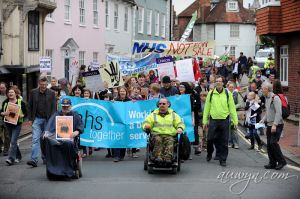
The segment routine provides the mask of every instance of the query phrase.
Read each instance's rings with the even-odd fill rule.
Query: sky
[[[191,4],[196,0],[172,0],[173,1],[173,5],[174,5],[177,16],[179,14]],[[243,0],[244,7],[248,7],[248,3],[252,4],[253,2],[253,0]]]
[[[175,6],[176,15],[180,14],[183,10],[187,8],[190,4],[191,4],[196,0],[172,0],[173,2],[174,8]]]

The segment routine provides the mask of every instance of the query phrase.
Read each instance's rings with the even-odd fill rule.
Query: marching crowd
[[[278,143],[283,129],[283,121],[281,109],[283,101],[286,101],[281,86],[280,81],[276,79],[277,75],[274,62],[271,56],[263,68],[258,67],[254,59],[248,58],[241,53],[238,59],[232,58],[220,59],[217,64],[213,61],[205,62],[201,59],[194,59],[194,63],[203,71],[197,82],[181,82],[166,75],[159,80],[156,70],[151,70],[147,72],[124,77],[125,84],[116,88],[107,88],[95,93],[91,92],[85,85],[84,78],[80,75],[73,88],[66,78],[58,80],[53,76],[50,85],[46,76],[41,76],[38,81],[39,87],[30,91],[29,102],[25,103],[17,86],[8,87],[4,82],[0,82],[0,102],[2,106],[1,110],[0,129],[1,138],[0,143],[0,149],[4,156],[8,156],[6,163],[12,165],[19,162],[22,158],[17,141],[24,119],[28,118],[29,123],[32,127],[32,137],[31,156],[27,164],[37,168],[38,163],[40,146],[40,139],[47,127],[47,122],[54,113],[61,108],[61,96],[73,96],[83,98],[92,98],[100,100],[119,101],[125,102],[130,101],[165,98],[171,96],[189,94],[192,112],[192,121],[194,128],[195,141],[193,145],[195,155],[200,155],[202,151],[207,151],[207,161],[211,160],[214,149],[216,149],[215,160],[219,160],[221,166],[226,166],[226,161],[228,154],[228,146],[239,150],[239,141],[237,133],[238,120],[243,120],[248,133],[245,137],[252,142],[248,150],[253,150],[256,140],[259,151],[263,145],[259,136],[266,133],[269,164],[265,165],[266,169],[282,169],[286,164]],[[8,114],[6,111],[8,103],[18,104],[21,108],[17,125],[7,123],[2,119]],[[106,158],[113,158],[114,163],[123,160],[126,154],[126,149],[107,149]],[[82,146],[82,158],[100,149]],[[127,149],[128,155],[136,159],[139,148]],[[246,85],[241,85],[243,77],[247,79]],[[266,124],[266,132],[262,126],[257,124]],[[84,71],[86,67],[82,66],[80,73]],[[44,156],[41,154],[44,162]]]

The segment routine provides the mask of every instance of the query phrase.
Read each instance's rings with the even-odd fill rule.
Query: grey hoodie
[[[267,122],[267,126],[272,126],[273,124],[277,126],[279,124],[283,124],[282,111],[282,104],[280,98],[272,92],[270,92],[268,96],[264,98],[266,98],[265,107],[266,105],[266,114],[264,118],[264,122]]]

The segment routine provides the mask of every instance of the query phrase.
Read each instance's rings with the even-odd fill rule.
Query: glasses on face
[[[166,103],[159,103],[159,105],[166,105]]]

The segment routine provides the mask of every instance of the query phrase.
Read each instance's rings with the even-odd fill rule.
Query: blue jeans
[[[232,127],[230,127],[229,138],[229,144],[237,146],[239,145],[239,141],[237,133],[237,130]]]
[[[32,147],[31,160],[38,162],[38,158],[40,146],[40,139],[44,132],[47,124],[47,120],[43,118],[35,118],[34,122],[33,120],[32,131]],[[44,159],[43,155],[42,154],[42,159]]]
[[[17,144],[17,140],[19,136],[21,129],[21,124],[18,125],[6,124],[7,129],[9,134],[10,140],[10,147],[9,151],[8,158],[9,159],[13,162],[14,162],[16,158],[21,159],[22,157],[19,148]]]

